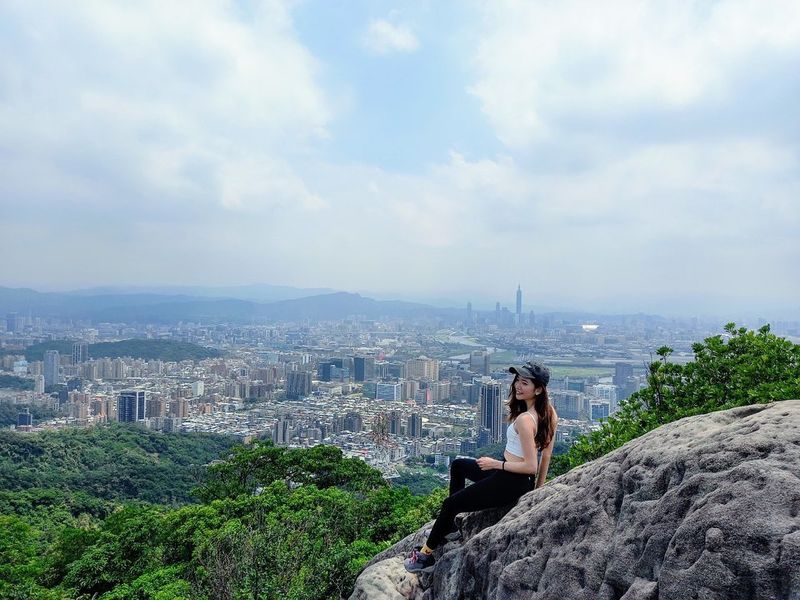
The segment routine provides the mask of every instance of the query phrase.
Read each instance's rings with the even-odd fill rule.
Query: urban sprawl
[[[224,324],[132,325],[121,323],[80,323],[27,314],[8,314],[0,334],[3,350],[2,373],[33,381],[33,390],[0,389],[0,400],[57,411],[55,418],[35,423],[29,411],[20,411],[16,429],[22,431],[97,426],[110,422],[132,423],[163,432],[206,432],[235,436],[246,443],[261,437],[282,446],[308,447],[320,444],[336,445],[348,456],[361,458],[391,478],[401,466],[426,458],[436,465],[446,464],[450,456],[504,441],[507,391],[512,379],[507,367],[535,358],[551,367],[550,397],[560,417],[557,441],[567,443],[596,427],[646,381],[646,369],[659,346],[668,345],[674,350],[669,360],[688,361],[693,343],[720,332],[720,324],[642,316],[598,318],[590,324],[552,315],[539,316],[521,311],[521,290],[517,290],[517,309],[514,313],[498,305],[494,311],[474,311],[468,304],[461,317],[450,322],[440,319],[368,319],[355,315],[339,321],[245,325]],[[187,342],[219,350],[221,357],[174,362],[121,357],[90,356],[89,344],[130,339],[154,339]],[[47,350],[41,360],[25,361],[24,349],[32,344],[59,339],[75,340],[69,353]]]

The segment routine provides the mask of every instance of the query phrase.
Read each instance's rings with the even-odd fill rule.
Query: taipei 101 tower
[[[516,325],[521,327],[522,323],[522,294],[521,287],[518,283],[518,288],[516,294]]]

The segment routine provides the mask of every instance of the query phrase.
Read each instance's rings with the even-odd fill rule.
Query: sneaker
[[[423,572],[424,573],[431,573],[434,569],[435,560],[432,554],[431,555],[427,555],[421,552],[421,547],[415,549],[410,553],[409,557],[404,560],[404,567],[408,572],[413,573]]]

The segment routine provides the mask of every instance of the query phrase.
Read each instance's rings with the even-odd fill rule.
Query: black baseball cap
[[[533,361],[529,361],[521,366],[513,366],[509,368],[509,372],[522,377],[533,380],[545,386],[548,384],[550,377],[550,370],[540,362]]]

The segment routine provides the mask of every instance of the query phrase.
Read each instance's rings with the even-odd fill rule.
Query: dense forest
[[[12,375],[0,374],[0,388],[4,388],[25,391],[34,389],[34,380],[23,378]]]
[[[305,450],[279,448],[261,441],[246,447],[213,438],[155,434],[142,429],[118,426],[26,436],[5,431],[0,441],[0,598],[196,599],[200,600],[274,598],[318,600],[347,596],[360,569],[372,556],[432,519],[446,492],[434,480],[406,473],[390,487],[375,470],[327,445]],[[745,404],[800,398],[800,347],[773,335],[766,326],[755,333],[729,325],[724,334],[694,345],[695,361],[682,366],[669,362],[670,348],[660,348],[649,370],[648,387],[631,397],[597,432],[580,439],[567,453],[554,457],[552,471],[558,473],[599,456],[660,425],[683,417]],[[416,497],[401,481],[431,494]],[[221,459],[206,465],[216,453]]]
[[[0,429],[0,490],[15,491],[43,488],[83,492],[99,499],[120,501],[130,499],[169,505],[184,503],[192,500],[191,491],[200,481],[204,465],[216,459],[234,444],[234,438],[204,434],[164,434],[136,426],[112,423],[107,426],[47,431],[33,435]]]
[[[210,453],[210,437],[164,436],[161,442],[144,429],[116,427],[62,432],[48,436],[4,435],[0,440],[3,481],[0,494],[0,598],[206,599],[235,598],[338,598],[352,588],[357,573],[370,557],[428,521],[443,498],[443,489],[423,499],[403,487],[390,487],[378,472],[359,460],[344,458],[339,448],[320,446],[306,450],[290,450],[259,442],[249,446],[234,446],[222,451],[222,459],[202,468],[202,478],[193,490],[193,502],[186,502],[187,481],[198,474],[191,461]],[[230,443],[217,441],[216,450]]]
[[[57,411],[34,404],[16,404],[12,402],[0,400],[0,428],[16,425],[17,421],[18,415],[29,410],[35,423],[53,418],[58,414]]]
[[[114,342],[104,342],[88,345],[89,358],[109,358],[128,357],[149,360],[177,361],[188,360],[200,360],[222,356],[222,353],[218,350],[197,345],[192,343],[168,340],[131,339]],[[24,352],[27,361],[42,361],[46,350],[56,350],[63,354],[71,354],[74,341],[68,340],[56,340],[30,345]]]

